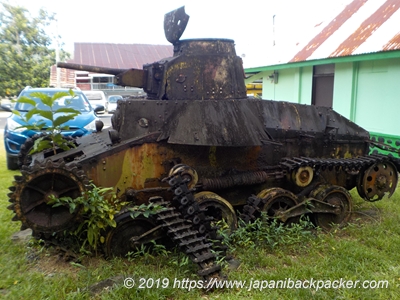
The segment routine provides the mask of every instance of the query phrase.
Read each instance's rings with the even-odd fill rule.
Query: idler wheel
[[[71,214],[69,207],[63,206],[53,207],[49,202],[52,196],[58,198],[65,197],[76,198],[80,196],[87,190],[88,182],[82,171],[79,171],[75,165],[67,166],[63,163],[59,164],[48,161],[44,164],[36,163],[31,167],[25,168],[22,172],[22,176],[15,176],[14,186],[9,189],[15,192],[9,194],[12,203],[10,207],[17,214],[13,220],[21,220],[23,227],[30,228],[39,233],[50,233],[62,231],[76,224],[79,214],[79,208]]]
[[[144,234],[148,232],[156,227],[156,222],[152,216],[146,217],[140,215],[134,218],[131,217],[131,212],[125,212],[116,216],[115,220],[117,224],[115,228],[111,228],[106,234],[104,248],[106,256],[110,257],[114,256],[118,256],[122,257],[126,256],[129,252],[133,252],[141,249],[142,245],[150,245],[150,243],[154,238],[154,232],[148,236],[140,238]]]
[[[360,196],[366,200],[371,202],[381,200],[387,193],[389,198],[394,192],[396,188],[398,180],[398,174],[395,166],[390,162],[378,162],[373,165],[363,172],[358,178],[357,189]]]
[[[214,223],[220,220],[224,220],[227,223],[230,233],[237,229],[237,217],[235,212],[232,206],[229,202],[218,195],[212,192],[207,191],[203,191],[194,195],[195,200],[198,202],[200,208],[206,210],[204,215],[213,217]]]
[[[287,210],[297,205],[298,201],[296,195],[287,190],[280,188],[270,188],[272,189],[267,189],[260,192],[256,197],[261,198],[264,204],[262,210],[262,211],[266,213],[268,217],[275,218],[279,218],[280,215]],[[288,220],[288,223],[296,222],[298,218],[292,218]]]
[[[310,196],[329,204],[334,205],[337,209],[336,214],[332,213],[316,213],[313,215],[315,224],[323,229],[323,230],[328,231],[332,228],[333,225],[337,225],[341,226],[348,222],[351,216],[352,207],[351,196],[348,191],[344,188],[340,186],[326,186],[322,185],[312,192]]]

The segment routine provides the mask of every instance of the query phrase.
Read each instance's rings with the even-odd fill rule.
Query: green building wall
[[[400,141],[400,129],[398,123],[400,108],[400,95],[399,91],[400,83],[400,58],[395,58],[391,59],[374,60],[357,62],[336,64],[335,69],[334,96],[334,109],[357,124],[369,131],[371,135],[371,139],[379,142],[384,143],[397,150],[394,156],[399,157]],[[375,147],[371,147],[371,152],[388,154],[389,152]]]
[[[352,77],[354,77],[353,63],[340,63],[335,65],[334,87],[333,96],[333,109],[350,120],[354,121],[352,115],[355,109],[353,99],[355,91],[354,83],[356,79]]]
[[[356,91],[354,99],[355,105],[354,122],[370,131],[400,136],[400,129],[398,125],[399,112],[400,108],[400,95],[399,91],[400,83],[400,58],[396,59],[392,59],[373,61],[366,61],[358,63],[358,68],[353,68],[358,72],[357,77]]]
[[[263,77],[263,93],[262,95],[263,99],[285,101],[304,104],[311,104],[312,88],[312,71],[313,69],[311,65],[310,67],[291,68],[279,70],[278,74],[278,81],[279,82],[275,83],[268,79],[268,75]]]

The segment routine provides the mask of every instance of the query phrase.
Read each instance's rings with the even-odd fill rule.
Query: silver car
[[[107,112],[110,113],[114,113],[117,107],[117,101],[119,100],[123,100],[123,97],[120,95],[110,95],[107,100],[106,106],[105,107]]]
[[[85,91],[81,91],[85,94],[91,105],[94,109],[99,106],[103,106],[105,109],[107,102],[106,97],[104,92],[99,90],[91,90],[87,91],[83,90]],[[97,113],[104,113],[104,111],[100,111]]]

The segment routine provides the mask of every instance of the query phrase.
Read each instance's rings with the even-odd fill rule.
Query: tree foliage
[[[55,20],[55,15],[49,13],[42,9],[39,10],[38,16],[32,17],[26,8],[18,6],[14,6],[5,2],[0,2],[0,97],[7,97],[17,95],[25,86],[44,87],[49,85],[50,75],[50,68],[55,62],[55,50],[50,48],[52,41],[52,37],[46,33],[46,29],[48,29]]]

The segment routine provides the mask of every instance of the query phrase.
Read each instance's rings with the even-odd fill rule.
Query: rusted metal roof
[[[152,63],[173,55],[173,45],[130,44],[95,43],[94,43],[74,43],[74,58],[67,62],[103,67],[118,68],[125,69],[129,68],[142,69],[144,64]]]
[[[332,20],[293,57],[289,62],[304,61],[314,59],[321,59],[333,57],[349,56],[351,55],[387,51],[400,50],[400,0],[353,0]]]
[[[400,41],[400,32],[394,36],[388,43],[384,45],[383,49],[388,50],[386,51],[393,50],[397,50],[399,49]]]

